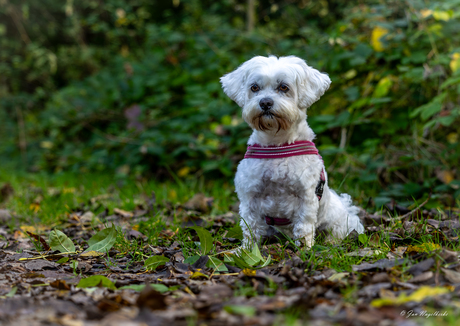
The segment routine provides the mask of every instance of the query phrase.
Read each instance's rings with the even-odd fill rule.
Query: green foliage
[[[116,290],[115,284],[106,277],[102,275],[94,275],[87,278],[85,278],[81,279],[77,285],[77,288],[100,287],[105,287],[114,290]]]
[[[49,244],[52,250],[57,250],[63,253],[70,253],[75,252],[76,248],[72,241],[62,232],[58,230],[55,229],[50,232],[49,237]]]
[[[195,227],[188,227],[191,229],[195,230],[197,233],[200,240],[200,244],[202,253],[202,255],[206,255],[207,254],[212,250],[213,244],[213,238],[210,232],[207,230],[203,228],[198,226],[193,226]]]
[[[161,256],[153,256],[149,258],[144,262],[144,267],[148,270],[153,270],[160,266],[164,265],[167,262],[169,262],[169,260],[167,257]]]
[[[84,252],[89,252],[93,251],[106,253],[112,248],[116,241],[117,235],[117,230],[116,226],[112,225],[111,227],[102,230],[98,232],[88,240],[89,247]]]
[[[328,73],[332,80],[331,89],[309,111],[309,124],[318,135],[317,143],[328,169],[331,186],[340,186],[345,175],[342,191],[348,191],[364,200],[377,194],[374,203],[377,207],[393,198],[406,199],[417,198],[432,189],[450,205],[459,195],[460,176],[457,167],[460,156],[458,125],[460,118],[460,42],[456,35],[460,27],[459,0],[426,3],[420,0],[400,1],[367,0],[359,3],[335,0],[317,2],[281,1],[276,7],[267,1],[260,1],[258,23],[253,33],[244,32],[245,2],[232,0],[220,2],[187,0],[175,2],[121,0],[68,2],[64,5],[55,1],[35,2],[23,0],[11,2],[0,8],[0,121],[4,121],[0,133],[0,157],[19,158],[28,169],[53,171],[72,170],[78,172],[116,170],[119,176],[153,174],[162,176],[173,170],[180,179],[196,173],[230,178],[243,155],[250,130],[242,120],[239,107],[226,98],[220,88],[218,78],[254,55],[296,55],[305,59],[313,66]]]

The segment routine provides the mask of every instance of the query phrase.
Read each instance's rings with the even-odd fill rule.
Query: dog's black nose
[[[272,99],[270,98],[262,98],[259,103],[260,106],[262,110],[267,111],[271,109],[272,108],[274,103]]]

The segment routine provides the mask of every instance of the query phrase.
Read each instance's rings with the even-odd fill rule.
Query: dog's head
[[[220,78],[224,92],[243,109],[243,118],[252,128],[263,131],[270,130],[288,130],[294,124],[306,118],[306,109],[319,99],[330,86],[331,80],[327,75],[307,65],[305,61],[295,56],[279,57],[271,56],[267,57],[257,56],[244,63],[234,71]]]

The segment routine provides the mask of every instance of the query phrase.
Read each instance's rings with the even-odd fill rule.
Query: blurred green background
[[[212,1],[178,0],[0,0],[0,157],[3,167],[16,171],[60,173],[114,173],[117,178],[148,178],[161,180],[173,177],[186,180],[195,178],[231,180],[239,161],[243,157],[250,130],[241,118],[240,108],[222,93],[218,78],[255,55],[295,55],[307,60],[310,65],[329,74],[333,84],[322,99],[309,109],[309,123],[318,136],[316,143],[325,161],[332,187],[351,193],[362,205],[378,207],[394,198],[399,204],[418,199],[432,191],[434,201],[454,207],[460,198],[459,142],[460,100],[460,0],[432,1],[411,0],[363,1],[327,0],[234,0]]]

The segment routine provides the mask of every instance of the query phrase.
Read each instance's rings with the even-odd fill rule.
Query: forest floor
[[[0,325],[330,325],[457,325],[460,314],[459,209],[442,207],[427,209],[419,202],[407,208],[394,203],[372,213],[361,210],[361,219],[367,230],[362,236],[352,232],[346,239],[335,244],[325,243],[323,232],[317,235],[316,243],[311,250],[296,247],[294,242],[273,228],[262,245],[250,251],[229,252],[241,244],[241,230],[238,225],[238,202],[230,184],[216,182],[205,184],[202,180],[187,184],[180,182],[157,184],[152,182],[119,180],[102,176],[74,176],[64,175],[53,177],[30,175],[16,176],[2,172],[0,176]]]

